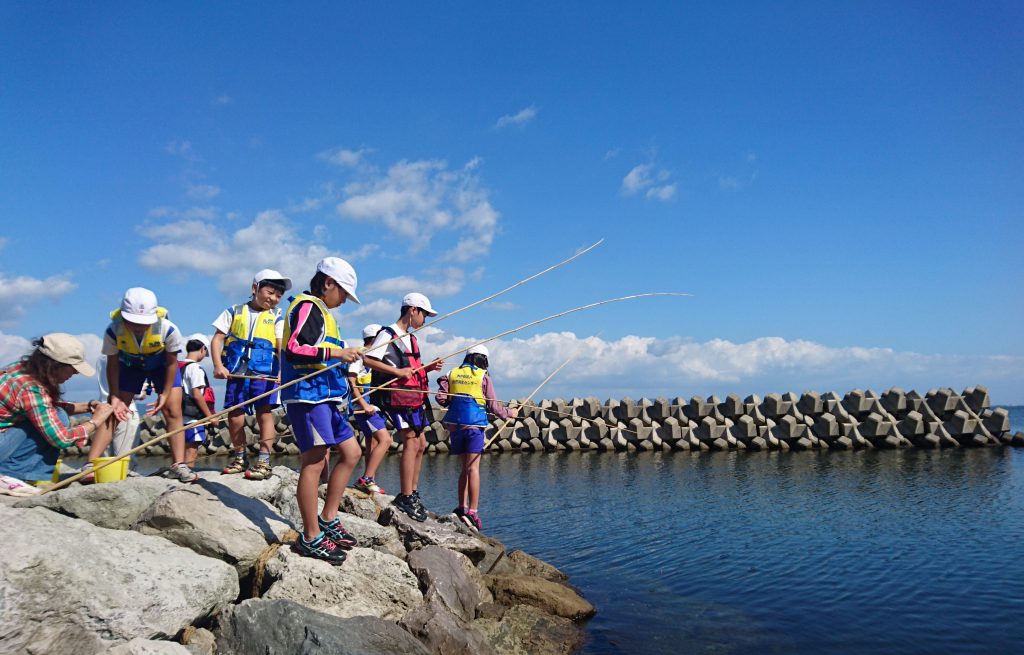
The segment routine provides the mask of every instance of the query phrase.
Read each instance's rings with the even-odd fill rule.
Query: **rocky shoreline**
[[[523,409],[520,415],[489,448],[491,452],[613,451],[618,452],[663,451],[782,450],[885,448],[921,447],[926,448],[971,447],[1006,445],[1024,447],[1024,433],[1011,434],[1008,410],[991,407],[987,388],[977,385],[958,392],[950,388],[934,389],[924,394],[893,388],[881,393],[856,389],[845,394],[813,392],[739,396],[641,399],[637,401],[627,398],[601,401],[594,397],[545,400]],[[427,452],[448,453],[447,430],[436,420],[426,429]],[[286,454],[298,454],[286,415],[277,416],[279,438],[274,450]],[[203,455],[228,454],[230,448],[226,428],[221,428],[200,448]],[[142,442],[164,433],[163,421],[148,419],[142,430]],[[247,417],[246,436],[253,452],[259,438],[253,417]],[[147,447],[146,454],[168,453],[166,441]],[[488,427],[489,437],[502,424],[499,420]],[[400,444],[394,443],[391,451],[401,450]],[[86,454],[72,448],[70,454]]]
[[[156,477],[138,477],[115,483],[71,487],[32,498],[0,497],[0,519],[6,527],[0,563],[0,653],[91,655],[195,654],[212,655],[355,653],[573,653],[584,643],[582,623],[596,612],[567,582],[567,577],[555,567],[466,527],[453,515],[432,515],[420,524],[393,509],[390,497],[346,490],[339,517],[360,542],[341,567],[297,555],[287,546],[301,522],[294,494],[298,473],[278,465],[272,478],[260,482],[204,471],[196,484],[186,485]]]

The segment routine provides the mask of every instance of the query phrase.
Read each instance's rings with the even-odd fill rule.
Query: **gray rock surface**
[[[75,655],[90,655],[107,647],[137,638],[150,639],[170,638],[185,627],[229,605],[239,594],[237,573],[230,565],[175,546],[167,540],[127,531],[106,529],[41,508],[19,509],[0,507],[0,525],[18,525],[18,530],[6,530],[0,568],[3,589],[0,635],[4,635],[0,652]],[[60,535],[61,543],[71,545],[65,550],[41,550],[38,544],[52,542],[55,534]]]
[[[138,638],[102,651],[102,655],[191,655],[191,651],[183,645],[172,641],[150,640]]]
[[[490,602],[492,598],[488,590],[481,591],[482,576],[472,563],[462,554],[436,546],[428,546],[409,553],[407,561],[410,569],[420,582],[420,587],[427,593],[432,591],[447,609],[464,621],[474,620],[477,606],[482,602]]]
[[[279,542],[292,528],[267,502],[239,494],[228,487],[203,481],[197,484],[175,487],[159,497],[140,517],[133,528],[143,534],[160,536],[174,543],[203,555],[219,559],[235,566],[240,576],[247,574],[259,556],[269,544]]]
[[[340,619],[336,616],[314,610],[289,600],[250,599],[225,611],[219,618],[216,631],[218,655],[426,655],[430,652],[410,634],[392,622],[369,616]]]
[[[485,546],[476,538],[462,533],[451,525],[443,523],[434,518],[428,518],[423,522],[416,522],[392,506],[383,509],[377,521],[382,525],[395,527],[407,550],[411,551],[417,548],[433,545],[437,545],[462,553],[476,564],[482,561],[488,552]]]
[[[356,548],[349,551],[347,560],[340,566],[335,567],[323,561],[300,556],[283,546],[267,563],[266,574],[273,582],[263,596],[264,599],[288,599],[337,617],[371,616],[395,620],[424,601],[418,581],[402,559],[367,548]]]
[[[424,644],[430,652],[439,655],[488,655],[495,652],[483,634],[472,626],[464,619],[453,614],[445,602],[440,599],[436,590],[432,589],[427,596],[425,603],[414,609],[401,619],[399,624]]]
[[[173,481],[157,477],[133,477],[120,482],[88,485],[73,485],[53,492],[19,501],[15,506],[24,508],[43,507],[73,517],[79,518],[100,527],[127,530],[149,506],[162,494],[168,490],[183,485]]]

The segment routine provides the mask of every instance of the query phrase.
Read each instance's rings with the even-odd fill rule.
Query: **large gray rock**
[[[411,635],[393,622],[369,616],[340,619],[336,616],[314,610],[289,600],[250,599],[230,608],[219,617],[216,633],[218,655],[428,655],[429,651]]]
[[[481,618],[473,623],[473,627],[482,632],[491,646],[495,651],[504,655],[569,655],[578,651],[582,645],[584,634],[571,620],[546,614],[538,609],[527,605],[517,605],[503,612],[500,618]]]
[[[468,557],[474,564],[478,564],[486,557],[488,550],[482,542],[474,537],[464,534],[450,524],[443,523],[429,516],[424,522],[414,521],[391,505],[381,512],[378,522],[382,525],[395,527],[407,551],[431,545],[435,545],[460,552]]]
[[[560,582],[568,580],[568,576],[558,569],[550,564],[528,554],[520,550],[513,550],[507,555],[507,559],[511,562],[516,572],[520,575],[540,577],[551,581]]]
[[[191,651],[179,643],[163,640],[151,640],[136,638],[126,643],[115,646],[103,651],[101,655],[191,655]]]
[[[274,581],[263,595],[264,599],[289,599],[337,617],[371,616],[395,620],[424,601],[417,579],[401,559],[367,548],[356,548],[349,551],[345,562],[337,567],[323,561],[298,555],[287,548],[282,548],[267,562],[265,576]]]
[[[482,575],[470,561],[462,554],[436,546],[429,546],[409,552],[407,563],[410,569],[420,582],[421,588],[428,593],[432,590],[447,609],[464,621],[474,620],[477,606],[482,602],[491,602],[492,598],[483,581]]]
[[[100,527],[127,530],[149,506],[162,494],[171,488],[182,487],[180,483],[157,477],[132,477],[120,482],[66,487],[59,490],[19,501],[16,506],[21,508],[42,507],[73,517],[82,519]]]
[[[257,498],[271,503],[282,488],[290,486],[294,489],[297,484],[298,473],[288,467],[282,466],[274,466],[272,476],[264,480],[248,480],[242,474],[224,475],[216,471],[204,471],[198,472],[202,484],[208,487],[212,483],[229,489],[237,494],[253,498]]]
[[[596,613],[595,608],[566,585],[531,576],[507,575],[492,575],[484,577],[497,603],[509,606],[524,604],[533,606],[549,614],[578,621],[589,618]]]
[[[18,528],[5,531],[0,576],[3,583],[0,599],[0,652],[73,655],[91,655],[107,647],[137,638],[152,639],[170,638],[190,624],[224,608],[237,598],[239,591],[237,574],[230,565],[173,545],[169,541],[128,531],[106,529],[41,508],[23,509],[0,507],[0,524]],[[40,544],[53,543],[55,535],[60,535],[61,548],[40,548]]]
[[[144,534],[160,536],[174,543],[203,555],[219,559],[235,566],[240,576],[246,575],[269,544],[282,541],[292,527],[268,502],[238,494],[225,486],[201,482],[193,485],[175,487],[162,495],[140,516],[133,529]]]
[[[424,644],[430,652],[436,655],[487,655],[495,652],[482,633],[471,626],[468,621],[454,614],[441,598],[435,588],[431,588],[427,595],[426,602],[411,611],[400,620],[399,624]]]

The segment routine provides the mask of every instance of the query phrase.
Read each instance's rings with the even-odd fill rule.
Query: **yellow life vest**
[[[483,426],[487,425],[486,404],[482,386],[487,370],[467,364],[465,364],[451,371],[448,378],[449,408],[443,421],[449,424]]]
[[[344,366],[339,366],[326,370],[332,363],[322,361],[292,362],[286,354],[281,365],[281,382],[285,383],[302,377],[314,371],[323,370],[324,372],[282,389],[281,393],[282,401],[319,402],[330,400],[342,402],[348,400],[348,388]],[[288,344],[291,338],[293,314],[300,303],[308,301],[314,303],[323,315],[324,325],[324,334],[320,341],[313,345],[318,348],[345,347],[345,343],[341,340],[338,325],[332,314],[320,298],[307,294],[300,294],[293,298],[285,316],[283,343]]]
[[[148,326],[141,340],[137,340],[134,334],[125,327],[120,308],[114,310],[109,314],[113,320],[107,332],[116,343],[119,353],[119,361],[122,365],[132,368],[151,370],[162,367],[165,363],[165,345],[162,327],[162,322],[168,311],[162,307],[156,309],[157,321]]]
[[[232,307],[233,319],[224,343],[224,349],[222,355],[222,363],[231,373],[243,373],[247,370],[266,375],[276,377],[278,373],[277,340],[275,327],[280,315],[280,310],[276,308],[259,312],[250,332],[252,309],[246,303]]]

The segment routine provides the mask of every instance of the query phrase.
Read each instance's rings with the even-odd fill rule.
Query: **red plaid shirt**
[[[0,372],[0,430],[4,430],[20,423],[29,422],[51,445],[62,449],[75,445],[81,446],[87,442],[87,430],[85,423],[73,428],[65,427],[61,422],[53,402],[47,390],[25,371],[21,362],[17,362],[10,365]]]

